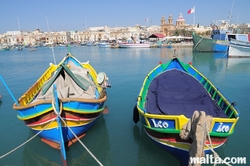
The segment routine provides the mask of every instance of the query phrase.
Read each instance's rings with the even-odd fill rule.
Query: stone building
[[[168,19],[168,22],[166,22],[166,20],[164,16],[162,16],[161,21],[161,33],[166,36],[172,36],[173,31],[175,30],[175,26],[173,24],[173,19],[171,14]]]
[[[181,12],[177,20],[176,21],[176,25],[173,24],[173,18],[171,14],[169,17],[167,22],[164,16],[162,16],[161,21],[161,33],[166,36],[172,36],[174,35],[174,31],[178,29],[184,29],[190,27],[190,26],[186,24],[185,20],[182,15],[182,14]]]

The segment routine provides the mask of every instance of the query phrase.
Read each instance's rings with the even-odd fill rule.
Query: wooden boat
[[[207,154],[223,145],[227,140],[228,136],[234,133],[234,128],[239,118],[239,113],[237,108],[234,103],[224,96],[222,92],[212,84],[210,80],[208,79],[190,64],[185,64],[177,58],[174,58],[165,64],[161,63],[152,70],[145,78],[141,89],[138,98],[133,114],[133,119],[136,124],[140,120],[148,136],[157,144],[166,150],[178,159],[183,166],[188,165],[189,157],[189,150],[195,138],[182,139],[181,134],[185,125],[191,120],[195,112],[205,112],[207,116],[211,117],[211,124],[209,130],[207,130],[208,137],[204,140],[204,144],[210,146],[201,146],[205,154]],[[209,138],[212,140],[210,144]],[[207,132],[204,129],[203,132]]]
[[[17,112],[17,117],[21,120],[37,134],[43,139],[41,140],[54,148],[61,149],[64,162],[66,162],[66,155],[65,146],[69,146],[75,142],[85,134],[96,122],[101,113],[105,107],[104,103],[107,99],[106,88],[109,87],[107,75],[103,72],[97,74],[93,67],[88,62],[84,63],[80,63],[74,56],[69,53],[58,65],[52,64],[32,86],[18,99],[18,103],[14,103],[13,107]]]

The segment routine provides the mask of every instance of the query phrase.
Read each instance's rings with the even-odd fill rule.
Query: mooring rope
[[[193,49],[193,53],[195,51],[196,47],[200,44],[204,37],[202,35],[202,37],[199,41],[195,46]]]
[[[55,121],[55,119],[53,120],[40,131],[29,139],[23,143],[12,150],[1,156],[0,157],[1,160],[4,156],[5,157],[18,149],[24,145],[29,142],[38,135],[45,129],[54,121]]]
[[[82,142],[76,135],[72,130],[66,123],[63,118],[59,115],[58,114],[59,117],[71,132],[80,143],[87,151],[96,161],[100,166],[104,166],[103,165],[91,152]]]
[[[218,153],[215,152],[212,146],[212,143],[211,138],[209,133],[209,129],[207,129],[207,134],[209,141],[210,144],[208,145],[209,144],[205,144],[214,154],[215,157],[213,158],[219,158],[220,160],[221,161],[223,162],[221,163],[228,165],[226,166],[231,166],[231,165],[223,160],[222,159],[218,154]],[[215,162],[214,165],[215,166],[218,164]]]

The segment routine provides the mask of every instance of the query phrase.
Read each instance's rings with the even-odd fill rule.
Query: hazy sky
[[[165,16],[166,20],[172,14],[174,25],[181,12],[187,24],[199,23],[201,25],[210,25],[212,21],[228,19],[231,10],[232,10],[231,15],[232,15],[231,22],[240,24],[245,23],[250,23],[250,0],[180,0],[121,0],[57,0],[2,0],[0,4],[0,34],[10,31],[20,30],[27,31],[38,29],[45,31],[51,30],[49,31],[74,30],[83,30],[84,27],[106,26],[113,27],[122,27],[133,26],[137,24],[144,25],[160,25],[161,16]],[[188,10],[194,7],[195,5],[195,14],[187,14]],[[148,21],[144,20],[148,17]]]

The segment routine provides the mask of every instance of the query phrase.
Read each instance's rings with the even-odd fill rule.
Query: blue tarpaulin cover
[[[172,69],[165,72],[154,78],[149,87],[147,96],[146,109],[147,113],[155,114],[178,115],[184,114],[187,118],[191,118],[195,110],[201,111],[205,111],[207,115],[210,115],[214,117],[227,117],[220,107],[218,107],[207,92],[205,88],[201,85],[197,79],[185,72],[177,69]]]

